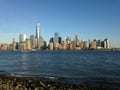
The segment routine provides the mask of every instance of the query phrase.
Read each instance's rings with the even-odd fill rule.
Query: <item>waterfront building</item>
[[[40,23],[37,23],[36,26],[36,37],[37,41],[36,46],[38,48],[39,43],[40,31]]]
[[[102,44],[101,40],[98,40],[97,43],[97,49],[101,49],[102,48]]]
[[[26,36],[25,34],[20,34],[19,37],[19,44],[25,44]]]
[[[13,44],[8,44],[8,50],[13,50]]]
[[[31,49],[35,49],[36,47],[36,37],[33,35],[30,36],[30,41]]]
[[[107,47],[107,43],[104,39],[104,49],[108,49],[105,47]]]
[[[54,37],[54,43],[59,43],[59,33],[57,32],[55,32]]]
[[[97,40],[95,40],[91,42],[91,47],[89,48],[93,49],[97,49]]]
[[[74,39],[72,42],[73,49],[76,49],[76,41]]]
[[[104,41],[101,41],[101,47],[104,48]]]
[[[54,49],[57,50],[58,50],[59,47],[59,43],[54,43]]]
[[[26,46],[26,50],[31,50],[31,48],[30,39],[26,39],[26,43],[25,41]]]
[[[75,35],[75,39],[76,47],[78,47],[79,46],[79,42],[78,35]]]
[[[0,44],[0,50],[8,50],[8,45],[9,44],[4,43]]]
[[[58,49],[61,50],[62,50],[62,44],[59,44],[59,45]]]
[[[63,45],[63,50],[66,50],[67,48],[67,44],[65,42]]]
[[[59,37],[58,42],[60,45],[62,42],[62,37]]]
[[[108,38],[104,40],[104,49],[110,49],[110,40]]]
[[[54,41],[53,37],[51,38],[50,38],[49,42],[55,43],[54,42]]]
[[[44,38],[41,36],[40,35],[38,45],[38,49],[42,49],[41,50],[45,48]]]
[[[89,41],[84,41],[84,49],[89,49]]]
[[[13,38],[12,45],[13,49],[12,47],[12,50],[16,50],[17,44],[15,38]]]
[[[57,50],[59,46],[59,33],[57,32],[55,32],[54,37],[54,49]]]
[[[80,43],[79,42],[79,47],[82,49],[84,49],[84,41],[82,39]]]
[[[22,50],[26,50],[26,46],[25,43],[26,39],[26,35],[24,34],[20,34],[19,37],[19,45],[18,46],[19,50],[24,51]]]
[[[53,42],[50,42],[49,45],[49,49],[52,50],[54,49],[54,45]]]
[[[74,49],[73,48],[72,44],[70,44],[70,50]]]
[[[105,48],[110,49],[110,41],[107,37],[106,41],[107,47]]]
[[[66,44],[71,44],[71,39],[72,38],[68,37],[66,39]]]
[[[19,44],[18,46],[20,51],[25,51],[26,49],[26,44]]]

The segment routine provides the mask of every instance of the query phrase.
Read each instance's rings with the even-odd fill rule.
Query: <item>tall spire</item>
[[[36,35],[37,41],[37,45],[36,45],[38,49],[39,40],[40,34],[40,24],[41,23],[37,22],[36,27]]]

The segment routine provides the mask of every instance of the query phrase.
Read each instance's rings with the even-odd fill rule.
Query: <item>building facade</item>
[[[38,48],[39,43],[40,31],[40,23],[37,23],[36,26],[36,37],[37,41],[36,46]]]

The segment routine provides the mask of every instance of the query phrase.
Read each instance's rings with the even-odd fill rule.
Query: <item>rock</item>
[[[40,84],[44,87],[46,88],[46,85],[41,81],[40,80]]]
[[[35,90],[39,90],[37,86],[35,89]]]
[[[49,85],[48,83],[47,87],[51,87],[50,83]]]
[[[19,90],[22,86],[23,85],[19,84],[14,88],[17,90]]]
[[[27,81],[30,83],[32,83],[32,80]]]

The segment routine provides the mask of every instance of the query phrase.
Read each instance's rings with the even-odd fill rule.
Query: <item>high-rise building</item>
[[[62,42],[62,37],[58,37],[60,38],[58,40],[60,45]]]
[[[39,38],[38,49],[44,49],[44,39],[41,35]]]
[[[25,41],[26,46],[26,50],[31,50],[30,41],[30,39],[26,39],[26,43]]]
[[[52,42],[53,44],[54,40],[53,38],[54,37],[50,38],[49,42],[51,43]]]
[[[70,44],[71,43],[71,39],[72,38],[68,37],[66,39],[66,44]]]
[[[40,31],[40,23],[37,23],[36,26],[36,36],[37,42],[36,47],[38,48],[39,43]]]
[[[97,49],[97,40],[95,38],[95,40],[91,42],[91,47],[89,48],[93,49]]]
[[[53,42],[50,42],[49,45],[49,49],[52,50],[54,49]]]
[[[108,49],[106,47],[107,45],[105,39],[104,41],[104,49]]]
[[[57,31],[54,36],[54,46],[55,50],[57,50],[59,46],[59,33]]]
[[[89,49],[89,41],[84,41],[84,49]]]
[[[106,49],[110,49],[110,40],[108,38],[104,40],[104,48]]]
[[[36,47],[36,37],[33,35],[30,36],[30,41],[31,49],[35,49]]]
[[[11,49],[16,50],[16,44],[17,46],[15,38],[13,38],[13,43],[12,41],[13,46],[12,44],[13,48]]]
[[[19,44],[25,44],[26,36],[25,34],[20,34],[19,37]]]
[[[79,42],[78,35],[75,35],[75,39],[76,47],[78,47],[79,46]]]
[[[57,31],[54,36],[54,43],[59,43],[59,33]]]
[[[21,50],[23,50],[21,51],[26,50],[26,46],[25,43],[26,39],[26,35],[24,34],[20,34],[19,37],[19,46],[18,46],[20,51]]]

